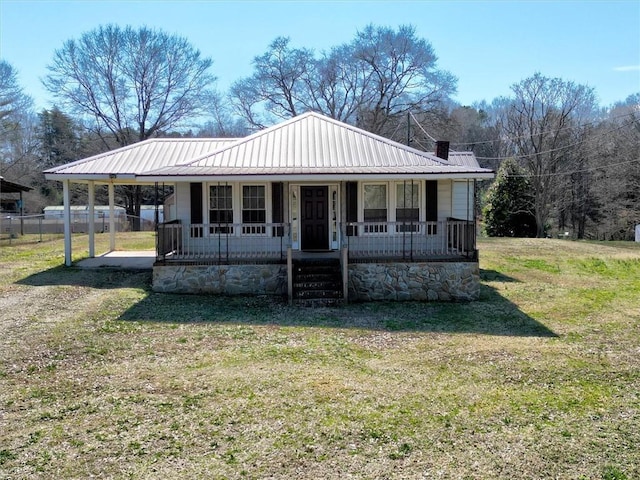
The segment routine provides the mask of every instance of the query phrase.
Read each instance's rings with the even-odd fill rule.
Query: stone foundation
[[[423,263],[361,263],[349,265],[348,286],[349,301],[470,301],[479,299],[480,288],[479,266],[477,262],[427,262]],[[153,267],[153,290],[157,292],[172,293],[200,293],[230,295],[287,295],[287,266],[279,264],[259,265],[158,265]]]
[[[157,265],[153,267],[153,287],[154,292],[173,293],[198,293],[233,295],[287,295],[287,270],[286,265],[274,264],[266,264],[262,265]]]
[[[479,266],[477,262],[429,262],[427,263],[362,263],[349,265],[349,301],[470,301],[479,299],[480,288]]]

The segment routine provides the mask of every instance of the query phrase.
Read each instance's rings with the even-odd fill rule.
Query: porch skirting
[[[212,294],[233,295],[287,295],[287,266],[280,264],[202,265],[172,265],[157,265],[153,267],[153,290],[157,292],[170,293]]]
[[[475,262],[435,262],[405,263],[358,263],[349,265],[349,301],[472,301],[479,299],[480,289],[479,263]]]
[[[348,264],[348,300],[356,302],[363,301],[469,301],[478,300],[480,293],[480,279],[478,262],[428,262],[352,263]],[[197,265],[181,265],[161,264],[153,267],[153,290],[157,292],[172,293],[180,293],[236,295],[287,295],[287,266],[282,264]]]

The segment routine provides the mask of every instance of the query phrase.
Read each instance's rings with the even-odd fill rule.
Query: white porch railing
[[[204,264],[236,262],[263,262],[282,261],[286,260],[287,249],[290,245],[289,225],[284,223],[250,224],[192,224],[184,225],[175,221],[158,225],[157,246],[157,261],[174,261],[195,262]]]
[[[377,260],[392,260],[399,259],[413,261],[432,259],[444,259],[464,257],[469,258],[475,258],[476,252],[476,237],[475,222],[451,219],[446,221],[430,222],[351,222],[342,224],[342,245],[347,248],[350,260],[360,261]]]
[[[431,222],[349,222],[340,224],[342,247],[347,249],[349,261],[399,260],[412,261],[458,259],[462,257],[472,259],[476,258],[476,230],[474,221],[450,219],[445,221]],[[183,224],[175,221],[158,225],[157,246],[157,260],[164,262],[176,261],[209,264],[236,262],[284,262],[287,258],[287,250],[291,245],[290,225],[285,223],[253,224]]]

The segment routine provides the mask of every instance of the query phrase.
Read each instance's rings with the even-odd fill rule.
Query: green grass
[[[519,478],[630,479],[640,477],[640,249],[637,245],[551,240],[483,239],[480,244],[482,288],[480,301],[471,303],[354,304],[338,308],[291,308],[279,299],[167,295],[150,292],[150,273],[63,268],[61,241],[0,249],[0,445],[0,478],[269,478]],[[129,234],[118,238],[120,248],[153,247],[153,236]],[[73,248],[77,259],[85,255],[86,237],[77,237]]]

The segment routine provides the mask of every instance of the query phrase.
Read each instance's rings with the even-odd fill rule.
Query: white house
[[[471,300],[479,295],[478,257],[476,249],[475,182],[495,176],[491,170],[480,168],[472,152],[448,152],[448,144],[439,144],[439,156],[414,149],[315,113],[306,113],[242,139],[153,139],[45,171],[46,179],[64,181],[65,205],[69,203],[69,182],[87,183],[92,198],[95,183],[108,183],[111,200],[114,184],[171,184],[175,191],[166,209],[168,222],[159,225],[153,287],[156,291],[237,294],[288,294],[289,299],[339,297],[354,300],[396,299],[439,300]],[[70,240],[66,250],[67,265],[70,261]]]

